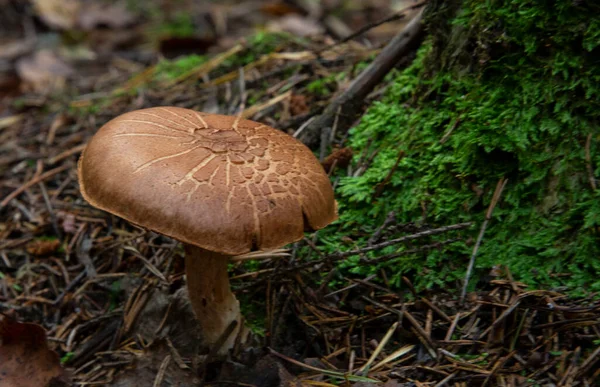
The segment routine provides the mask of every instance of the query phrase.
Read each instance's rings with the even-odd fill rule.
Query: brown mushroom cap
[[[305,229],[318,230],[336,219],[336,206],[330,181],[319,162],[305,145],[283,132],[256,122],[229,116],[201,113],[177,107],[157,107],[130,112],[117,117],[102,126],[89,143],[79,162],[78,172],[82,195],[93,205],[143,227],[205,249],[228,255],[242,254],[257,249],[275,248],[302,239]]]

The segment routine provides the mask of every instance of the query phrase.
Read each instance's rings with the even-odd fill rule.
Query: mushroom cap
[[[118,116],[101,127],[88,144],[79,161],[78,174],[82,195],[90,204],[143,227],[208,250],[229,255],[243,254],[253,250],[276,248],[301,239],[305,230],[317,230],[337,219],[337,208],[329,179],[320,163],[305,145],[283,132],[256,122],[229,116],[203,113],[176,107],[156,107],[134,111]]]

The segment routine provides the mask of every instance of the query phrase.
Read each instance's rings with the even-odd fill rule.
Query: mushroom
[[[329,179],[319,162],[305,145],[285,133],[265,125],[238,117],[203,113],[176,107],[156,107],[134,111],[118,116],[102,126],[89,142],[79,161],[78,174],[82,195],[91,205],[121,217],[134,224],[179,240],[184,243],[186,273],[190,302],[201,327],[206,345],[212,348],[235,320],[237,325],[220,348],[221,355],[232,347],[242,325],[239,303],[231,291],[227,271],[229,257],[259,250],[273,249],[301,239],[305,230],[319,230],[337,218],[337,208]]]

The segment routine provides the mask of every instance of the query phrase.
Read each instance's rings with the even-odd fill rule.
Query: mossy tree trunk
[[[358,155],[368,146],[379,149],[379,153],[365,174],[358,178],[343,178],[339,190],[342,219],[348,227],[376,228],[389,211],[394,210],[401,220],[441,224],[470,220],[480,226],[499,178],[509,180],[478,254],[478,268],[489,268],[496,264],[505,264],[519,278],[533,284],[568,285],[571,290],[600,290],[600,202],[600,144],[600,17],[600,4],[590,0],[434,1],[429,4],[426,19],[429,36],[411,67],[398,73],[385,99],[371,107],[350,138]],[[410,258],[396,262],[392,275],[399,282],[401,273],[423,273],[415,279],[421,287],[458,281],[464,276],[470,245],[455,245],[445,251],[428,253],[425,260]],[[383,193],[373,200],[372,189],[385,178],[400,150],[406,154]]]

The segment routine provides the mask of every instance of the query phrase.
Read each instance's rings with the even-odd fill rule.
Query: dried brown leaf
[[[21,40],[16,40],[0,41],[0,60],[13,60],[17,58],[30,52],[34,48],[35,44],[35,39],[19,39]]]
[[[261,12],[271,16],[283,16],[298,12],[298,9],[292,6],[281,0],[271,1],[261,6]]]
[[[37,15],[49,26],[58,29],[63,29],[67,30],[80,28],[86,30],[96,29],[99,26],[106,26],[110,28],[121,28],[130,24],[135,20],[135,16],[128,11],[123,3],[111,4],[103,4],[99,2],[84,2],[81,0],[34,0],[34,9]]]
[[[60,241],[56,239],[52,240],[34,240],[28,243],[26,247],[27,252],[33,255],[40,256],[44,256],[49,255],[57,251],[60,245]]]
[[[61,87],[64,83],[66,79],[74,73],[72,67],[65,62],[53,52],[49,50],[40,50],[30,56],[20,59],[17,63],[17,72],[23,81],[32,89],[38,92],[44,92]]]
[[[20,323],[4,316],[0,322],[0,386],[5,387],[42,387],[51,385],[56,386],[66,385],[66,375],[60,364],[59,356],[47,347],[46,334],[43,328],[37,324],[25,323]]]
[[[268,24],[268,29],[277,32],[287,32],[297,36],[305,37],[310,36],[316,36],[322,34],[324,31],[324,27],[315,20],[311,18],[305,17],[295,14],[291,14],[280,18],[280,19],[273,21]]]
[[[135,21],[135,16],[126,10],[124,3],[120,3],[109,5],[96,2],[88,2],[90,3],[85,3],[79,13],[78,22],[78,26],[86,30],[90,30],[100,26],[106,26],[113,29],[122,28],[130,24]]]
[[[33,0],[34,8],[36,13],[48,26],[59,29],[71,29],[76,26],[77,20],[81,7],[81,2],[78,0]]]
[[[330,155],[325,158],[322,164],[326,172],[330,172],[333,167],[338,168],[346,168],[352,159],[353,153],[351,149],[347,147],[342,148],[334,150]]]
[[[309,113],[309,108],[306,100],[306,96],[302,95],[295,94],[291,96],[290,101],[290,111],[293,116]]]

